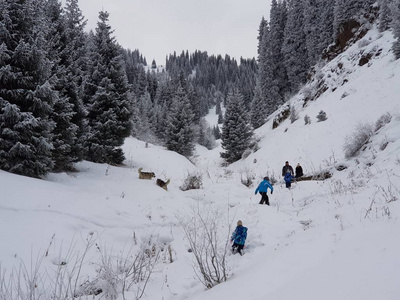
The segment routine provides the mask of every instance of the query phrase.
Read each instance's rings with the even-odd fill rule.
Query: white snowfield
[[[273,115],[255,134],[260,138],[258,151],[227,167],[221,167],[220,146],[210,151],[198,145],[191,161],[162,147],[129,138],[123,147],[126,159],[124,168],[84,162],[78,164],[76,173],[50,174],[44,181],[15,175],[0,171],[0,254],[2,279],[7,281],[7,276],[22,264],[34,275],[35,267],[50,274],[59,267],[70,268],[75,256],[86,254],[80,275],[80,282],[93,280],[98,272],[102,254],[112,257],[122,256],[130,247],[151,246],[163,247],[163,251],[141,299],[181,299],[318,300],[397,300],[400,296],[400,60],[395,61],[390,49],[393,39],[390,32],[380,33],[374,28],[360,41],[318,71],[316,77],[324,80],[327,89],[322,96],[303,107],[304,96],[314,92],[318,80],[309,83],[289,101],[299,114],[299,119],[293,123],[288,119],[272,130]],[[192,266],[193,256],[179,221],[197,206],[224,216],[220,221],[222,233],[231,231],[239,218],[248,231],[244,256],[228,255],[230,274],[228,281],[206,290],[196,277]],[[392,116],[391,121],[376,132],[357,157],[345,160],[343,148],[346,136],[352,135],[358,123],[374,123],[387,112]],[[300,162],[306,175],[329,171],[333,174],[332,178],[322,181],[303,181],[294,183],[291,190],[286,189],[280,172],[287,159],[294,168]],[[273,195],[269,195],[271,206],[259,205],[260,195],[253,195],[258,183],[267,175],[276,179]],[[184,191],[179,188],[188,174],[202,174],[203,189]],[[139,167],[157,175],[151,180],[138,179]],[[156,178],[172,180],[166,192],[155,184]],[[373,55],[367,64],[358,66],[359,59],[368,52]],[[321,110],[325,111],[328,119],[318,123],[316,117]],[[206,119],[214,126],[217,118],[212,110]],[[254,181],[248,188],[240,182],[248,177]],[[106,299],[104,292],[87,299]],[[311,117],[311,124],[305,126],[304,115]],[[134,299],[134,291],[125,294],[126,299]],[[93,246],[86,250],[87,241],[94,241]],[[231,228],[224,221],[229,217]],[[347,167],[340,172],[338,166]],[[120,293],[116,299],[124,299]]]

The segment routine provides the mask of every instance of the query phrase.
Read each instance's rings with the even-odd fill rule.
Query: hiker
[[[233,242],[232,249],[232,253],[240,252],[238,253],[243,256],[243,250],[246,238],[247,238],[247,227],[244,227],[241,220],[238,220],[236,229],[234,231],[231,238],[231,242]]]
[[[255,196],[258,192],[260,193],[262,197],[259,203],[260,204],[264,204],[270,205],[268,196],[267,193],[269,187],[271,191],[271,194],[273,194],[273,188],[270,182],[268,177],[264,177],[263,181],[261,181],[255,191]]]
[[[286,174],[285,175],[284,180],[286,184],[286,188],[290,189],[291,187],[291,183],[294,178],[293,174],[289,171],[291,170],[287,170]]]
[[[303,175],[303,170],[300,164],[301,163],[298,163],[295,169],[295,177],[296,179],[303,176],[304,174]]]
[[[292,166],[291,167],[288,161],[286,161],[284,167],[282,169],[282,175],[284,178],[286,174],[289,170],[292,175],[293,176],[294,176],[294,172]]]

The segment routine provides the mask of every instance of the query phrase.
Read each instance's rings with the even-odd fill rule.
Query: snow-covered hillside
[[[52,284],[42,282],[52,274],[78,274],[77,285],[92,281],[113,258],[128,259],[138,248],[145,247],[151,252],[157,246],[163,249],[142,299],[306,299],[364,299],[398,299],[400,295],[398,280],[400,276],[400,129],[400,61],[394,61],[390,48],[393,41],[390,32],[382,34],[372,29],[363,39],[315,73],[314,79],[289,101],[299,114],[299,119],[292,123],[289,118],[272,130],[272,124],[279,111],[272,115],[267,123],[256,131],[259,149],[246,158],[224,168],[219,154],[222,150],[220,146],[210,151],[198,145],[192,161],[162,147],[144,143],[132,138],[126,140],[124,151],[127,159],[123,168],[85,162],[77,164],[78,173],[50,174],[46,180],[26,178],[0,171],[1,268],[0,277],[0,293],[5,290],[12,272],[16,281],[18,268],[22,265],[30,276],[30,285],[38,294]],[[194,206],[222,214],[221,227],[224,231],[232,230],[222,220],[228,218],[233,226],[239,218],[249,230],[244,256],[228,255],[231,278],[207,291],[196,277],[192,266],[193,256],[179,221],[190,216]],[[343,149],[346,136],[352,135],[358,123],[374,123],[387,112],[392,116],[391,121],[376,131],[356,158],[345,160]],[[294,166],[301,162],[306,175],[328,170],[333,176],[329,179],[297,182],[290,191],[283,185],[280,173],[286,159]],[[259,205],[260,196],[253,193],[258,183],[266,174],[277,179],[270,200],[271,206]],[[189,174],[202,174],[203,189],[183,191],[179,188]],[[113,287],[104,276],[96,282],[104,291],[92,299],[106,299],[107,291],[111,300]],[[138,178],[138,167],[156,174],[156,178],[146,181]],[[157,178],[172,180],[166,192],[154,183]],[[322,110],[327,113],[327,121],[317,122],[316,115]],[[254,182],[249,188],[241,183],[241,179],[250,179]],[[367,55],[370,61],[360,67],[360,58]],[[135,291],[125,294],[126,299],[134,299]],[[305,125],[304,115],[311,117],[311,124]],[[325,92],[315,98],[322,85]],[[212,113],[209,117],[210,123],[217,121]],[[314,99],[303,105],[306,97]],[[117,299],[125,299],[120,293]]]

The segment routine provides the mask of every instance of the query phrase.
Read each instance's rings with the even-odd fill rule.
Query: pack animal
[[[138,171],[139,175],[139,179],[151,179],[155,177],[155,173],[153,172],[142,172],[142,169],[144,168],[139,168]]]
[[[164,180],[158,179],[156,180],[156,184],[162,188],[167,191],[167,186],[170,182],[170,180],[169,178],[166,182],[162,181]]]

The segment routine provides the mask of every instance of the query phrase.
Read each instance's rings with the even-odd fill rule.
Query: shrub
[[[375,132],[377,131],[387,124],[391,122],[392,117],[390,113],[385,113],[387,114],[384,114],[376,121],[375,126]]]
[[[327,120],[326,111],[325,113],[322,109],[317,116],[316,115],[318,122],[321,122]]]
[[[307,125],[311,124],[311,118],[307,115],[305,115],[304,119],[305,125]]]
[[[198,173],[188,173],[188,174],[180,188],[182,191],[186,191],[192,189],[201,189],[202,187],[202,175]]]
[[[273,123],[273,129],[277,128],[280,124],[281,123],[287,119],[290,115],[290,107],[287,105],[286,105],[282,107],[281,106],[279,114],[274,118]]]
[[[356,156],[356,155],[359,151],[368,141],[372,135],[374,131],[373,129],[373,125],[369,123],[360,123],[356,125],[354,132],[350,135],[346,136],[345,141],[345,143],[343,147],[345,156],[346,159]]]
[[[194,205],[190,207],[190,212],[177,217],[180,225],[184,233],[189,244],[189,252],[193,254],[192,266],[196,276],[203,285],[208,289],[213,287],[218,284],[226,281],[231,275],[231,269],[228,258],[229,248],[229,239],[231,226],[224,226],[220,224],[225,215],[213,207]]]
[[[291,107],[290,110],[290,117],[291,123],[293,123],[300,118],[299,117],[297,110],[293,107]]]
[[[244,173],[244,177],[242,172],[241,174],[241,183],[247,187],[250,187],[253,183],[254,178],[255,180],[255,176],[251,171],[247,170]]]

